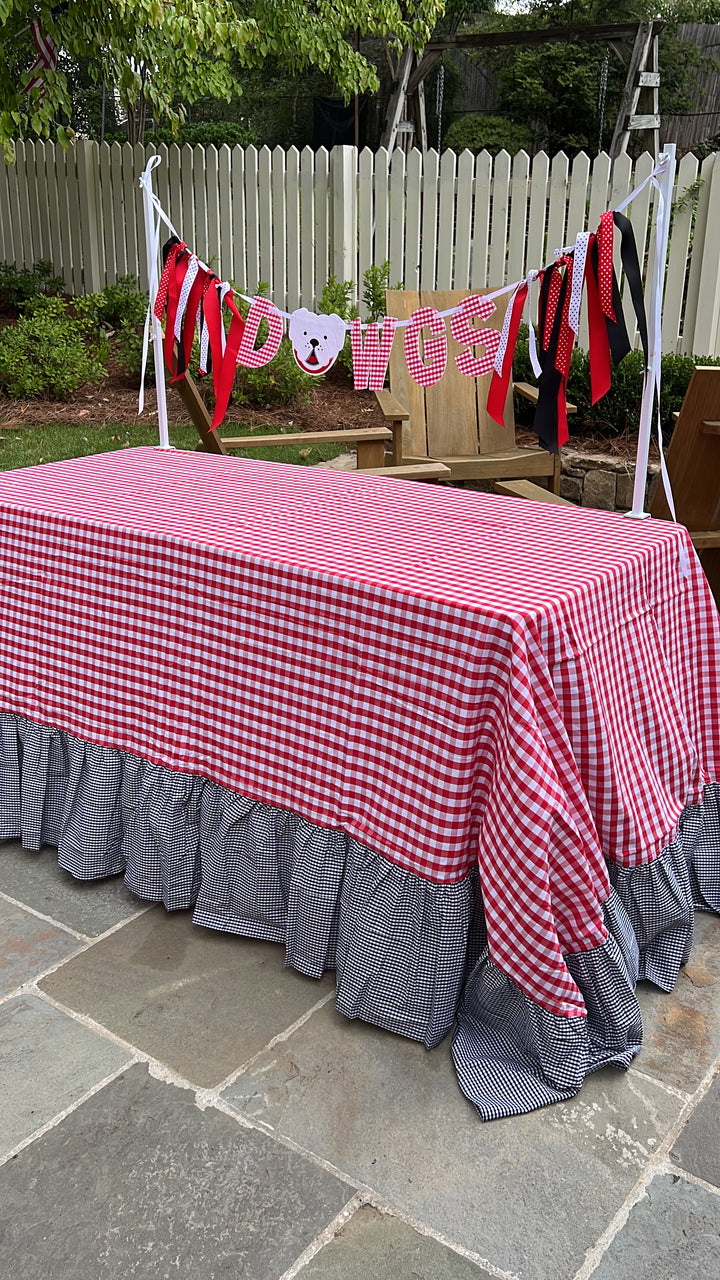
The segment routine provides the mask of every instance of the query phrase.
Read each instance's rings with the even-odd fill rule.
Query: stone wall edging
[[[561,472],[560,495],[580,505],[605,510],[628,511],[632,506],[635,472],[635,463],[613,455],[589,454],[565,445],[561,452]],[[650,463],[648,467],[648,480],[646,490],[646,507],[649,502],[660,468],[659,463]]]

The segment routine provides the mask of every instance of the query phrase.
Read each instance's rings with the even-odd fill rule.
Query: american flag
[[[30,25],[33,39],[39,54],[30,70],[31,78],[26,87],[26,93],[38,88],[42,97],[46,91],[44,72],[48,70],[55,70],[58,60],[58,49],[51,37],[44,33],[41,20],[36,18]]]

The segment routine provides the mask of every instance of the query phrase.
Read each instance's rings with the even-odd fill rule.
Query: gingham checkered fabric
[[[447,363],[447,338],[444,320],[435,309],[428,307],[421,307],[414,312],[404,331],[404,349],[408,372],[415,382],[423,386],[433,386],[443,377]],[[420,349],[421,331],[425,327],[431,336],[423,337],[422,355]]]
[[[706,911],[720,912],[720,876],[717,871],[720,864],[720,786],[712,785],[705,789],[702,806],[689,807],[683,814],[680,823],[680,835],[683,851],[688,862],[691,888],[695,908]]]
[[[461,373],[472,378],[480,377],[492,371],[500,347],[501,337],[497,330],[489,327],[479,329],[472,324],[472,317],[487,319],[495,312],[496,308],[492,299],[479,295],[472,295],[463,301],[458,311],[451,316],[451,331],[453,338],[465,349],[456,356],[456,364]],[[473,349],[477,346],[484,347],[483,356],[476,356]]]
[[[642,1045],[641,1013],[633,990],[637,976],[637,951],[623,908],[613,893],[606,905],[607,941],[595,949],[566,959],[586,999],[587,1017],[582,1019],[561,1018],[536,1004],[483,952],[465,987],[452,1044],[453,1058],[460,1086],[485,1121],[520,1114],[575,1096],[587,1074],[606,1065],[626,1069]]]
[[[287,964],[314,978],[330,967],[337,970],[337,1006],[342,1012],[418,1040],[430,1048],[444,1038],[452,1024],[466,975],[470,977],[461,1005],[454,1052],[461,1085],[486,1119],[515,1114],[573,1095],[587,1073],[606,1064],[626,1067],[640,1046],[641,1026],[633,989],[639,973],[667,987],[679,968],[674,922],[691,920],[690,884],[699,869],[707,902],[720,900],[718,786],[707,787],[704,804],[684,811],[677,840],[649,865],[617,870],[636,932],[618,894],[612,891],[603,908],[609,938],[599,948],[564,957],[585,1002],[586,1018],[565,1020],[538,1007],[491,962],[487,950],[482,897],[475,868],[461,881],[440,886],[398,867],[339,831],[315,826],[296,814],[243,798],[208,780],[171,772],[125,753],[84,743],[65,733],[0,712],[0,838],[22,838],[27,848],[57,842],[60,864],[79,879],[116,874],[126,865],[125,882],[138,896],[182,909],[197,903],[194,922],[233,933],[285,943]],[[669,912],[665,899],[669,868],[674,879]],[[680,852],[691,872],[683,877]]]
[[[603,855],[628,867],[650,860],[667,844],[682,810],[718,772],[718,616],[686,532],[665,522],[631,522],[613,514],[388,482],[383,478],[162,450],[138,449],[0,474],[0,575],[6,608],[0,639],[0,708],[192,777],[205,777],[240,795],[297,813],[317,826],[339,830],[406,870],[439,883],[460,882],[478,860],[490,956],[532,999],[559,1016],[583,1017],[586,1007],[563,956],[597,948],[606,938],[602,907],[610,891]]]
[[[0,713],[0,839],[21,838],[27,848],[57,844],[59,864],[77,878],[91,879],[125,872],[125,885],[140,898],[161,902],[169,909],[186,909],[197,903],[193,918],[198,925],[285,944],[287,965],[318,979],[328,968],[337,970],[337,1009],[433,1047],[452,1027],[464,979],[470,917],[476,906],[477,871],[473,868],[463,880],[440,886],[395,866],[338,830],[317,827],[298,815],[239,796],[206,779],[175,773],[117,750],[84,743],[68,734]]]
[[[277,353],[283,334],[283,320],[277,308],[266,297],[258,296],[253,299],[247,318],[237,354],[237,363],[250,368],[259,368],[270,362]],[[263,319],[268,323],[268,334],[261,346],[256,348],[255,344],[260,324]]]
[[[381,333],[378,324],[374,322],[367,325],[364,332],[360,320],[356,318],[351,322],[350,332],[355,390],[382,390],[386,378],[397,320],[392,317],[384,317]]]
[[[651,981],[665,991],[673,990],[681,965],[688,961],[692,945],[694,909],[690,877],[690,864],[685,854],[682,838],[678,835],[668,848],[650,863],[630,868],[614,865],[610,867],[611,880],[625,908],[638,944],[640,958],[639,977]],[[720,859],[715,861],[717,880]]]

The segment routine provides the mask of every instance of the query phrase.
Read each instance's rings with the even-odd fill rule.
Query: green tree
[[[474,55],[478,62],[493,65],[498,72],[499,102],[496,114],[531,131],[531,149],[544,148],[552,154],[560,149],[572,156],[582,149],[593,154],[610,143],[626,74],[625,66],[605,42],[580,40],[499,48],[490,54],[483,50]],[[698,48],[678,39],[677,25],[686,21],[717,21],[720,12],[719,0],[628,0],[530,0],[519,14],[494,14],[481,29],[517,30],[641,21],[660,18],[667,24],[660,36],[660,110],[663,115],[688,109],[692,92],[692,69],[700,60]]]
[[[392,37],[400,45],[423,47],[444,7],[444,0],[215,0],[75,0],[61,5],[25,0],[0,0],[0,24],[5,57],[0,63],[0,144],[7,150],[13,137],[34,133],[47,138],[54,128],[63,140],[70,111],[69,82],[63,63],[44,72],[42,88],[28,89],[35,52],[29,24],[39,17],[45,32],[68,60],[86,59],[97,81],[113,85],[127,114],[129,140],[142,141],[148,111],[155,120],[182,121],[185,105],[204,97],[229,99],[237,88],[237,68],[259,66],[268,58],[278,59],[293,73],[312,67],[331,76],[338,92],[348,99],[352,93],[377,89],[377,70],[353,47],[352,34]]]

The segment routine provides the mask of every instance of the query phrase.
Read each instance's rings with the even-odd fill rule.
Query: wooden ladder
[[[646,149],[651,152],[657,161],[659,153],[659,132],[660,128],[659,97],[660,78],[658,44],[662,23],[645,22],[639,23],[610,148],[610,155],[613,160],[627,150],[630,133],[636,131],[643,132]],[[646,107],[644,113],[637,111],[640,106]],[[641,105],[641,95],[645,99]]]

